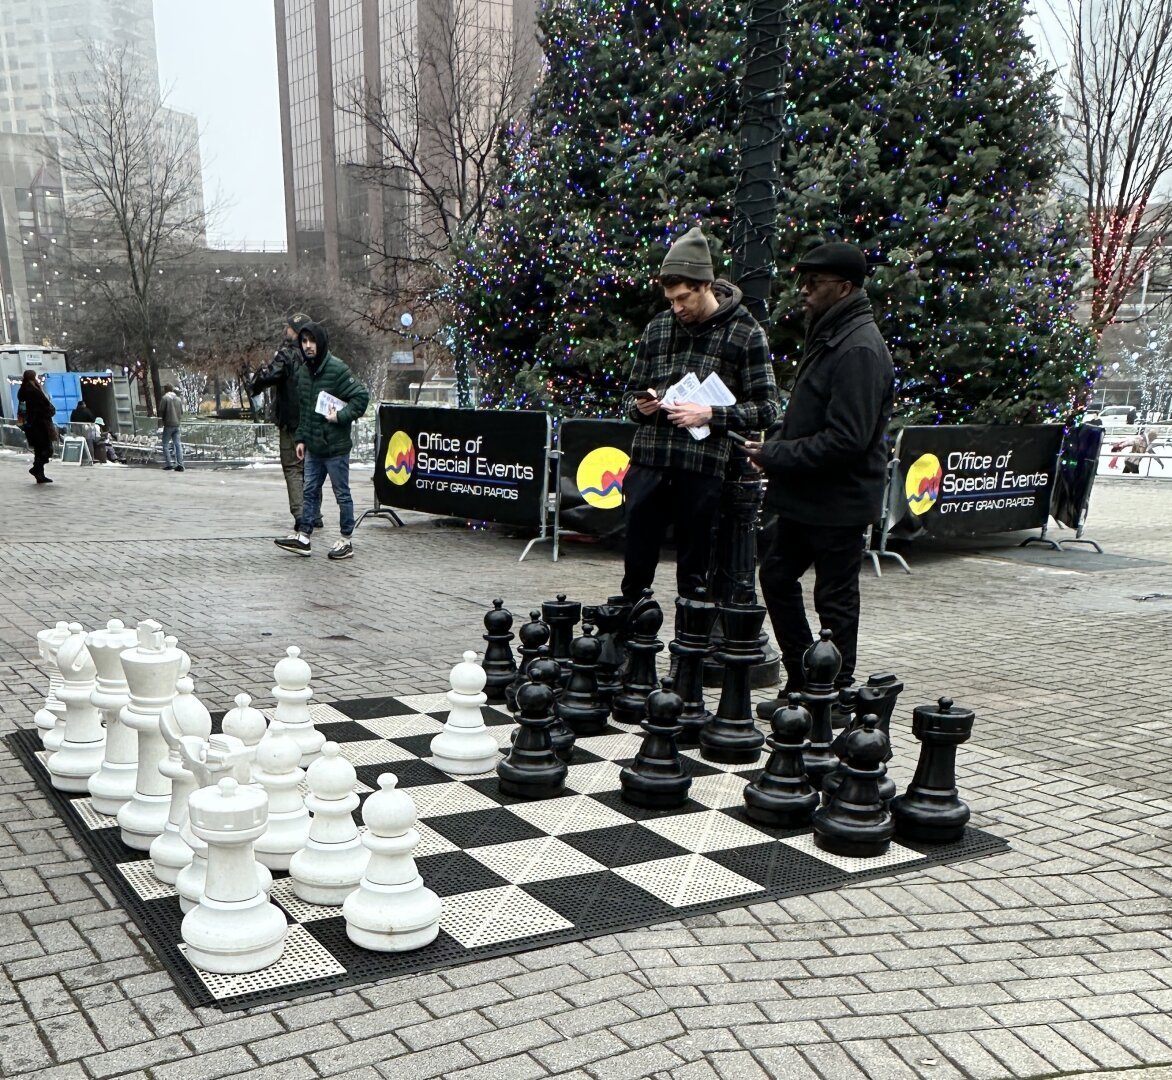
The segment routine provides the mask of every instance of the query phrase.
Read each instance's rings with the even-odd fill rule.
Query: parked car
[[[1101,426],[1105,432],[1118,431],[1135,425],[1137,417],[1137,411],[1134,406],[1120,405],[1108,405],[1097,411],[1093,410],[1087,410],[1085,421],[1098,420],[1097,426]]]

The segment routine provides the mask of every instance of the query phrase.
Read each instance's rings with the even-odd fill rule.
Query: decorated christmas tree
[[[799,355],[803,328],[791,313],[798,294],[789,268],[801,253],[823,239],[844,239],[861,245],[878,267],[869,289],[897,371],[896,412],[907,422],[972,422],[1063,418],[1085,394],[1095,373],[1094,342],[1075,318],[1074,280],[1078,271],[1062,205],[1054,200],[1060,153],[1054,97],[1022,31],[1023,4],[1016,0],[969,0],[927,4],[881,0],[803,0],[791,9],[793,34],[787,39],[786,121],[780,164],[778,289],[772,338],[781,386],[789,384]]]
[[[585,0],[581,3],[553,0],[539,18],[546,68],[527,117],[511,132],[502,151],[503,187],[489,226],[462,255],[457,270],[458,331],[480,381],[482,403],[501,407],[544,408],[561,415],[606,415],[618,412],[625,379],[644,325],[664,304],[654,278],[671,240],[697,222],[719,235],[730,218],[735,165],[739,15],[725,4],[689,5],[668,0]]]

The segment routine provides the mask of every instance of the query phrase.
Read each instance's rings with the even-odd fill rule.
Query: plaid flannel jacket
[[[768,428],[776,421],[781,410],[765,331],[740,303],[742,292],[725,280],[717,280],[712,288],[721,304],[714,316],[695,327],[682,325],[669,309],[659,314],[648,325],[641,338],[624,399],[625,414],[641,426],[634,439],[631,460],[637,464],[658,467],[674,467],[712,475],[724,475],[732,444],[722,433],[728,430],[755,432]],[[691,371],[701,380],[715,370],[735,397],[737,405],[714,407],[709,438],[697,441],[683,428],[673,425],[661,411],[645,417],[637,410],[633,393],[653,387],[660,395]]]

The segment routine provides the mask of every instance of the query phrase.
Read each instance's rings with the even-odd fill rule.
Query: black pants
[[[812,565],[815,571],[814,602],[822,628],[832,630],[834,643],[842,654],[843,665],[836,685],[846,686],[852,683],[856,661],[860,604],[859,575],[865,528],[853,526],[812,526],[776,518],[762,544],[765,550],[760,569],[761,590],[787,675],[787,689],[800,689],[803,683],[801,657],[814,640],[806,616],[800,579]]]
[[[47,439],[27,440],[34,456],[32,471],[34,477],[44,476],[44,466],[52,459],[52,441]]]
[[[681,596],[695,596],[698,589],[707,587],[720,506],[722,478],[682,469],[650,467],[632,464],[623,484],[626,534],[622,594],[629,599],[637,599],[645,588],[651,587],[668,525],[673,525],[677,554],[677,589]]]

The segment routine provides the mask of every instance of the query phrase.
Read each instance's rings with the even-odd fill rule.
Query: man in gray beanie
[[[803,689],[802,655],[814,639],[806,617],[800,579],[812,565],[815,572],[813,596],[821,627],[830,629],[843,659],[838,686],[850,686],[855,670],[860,606],[858,578],[866,526],[879,521],[888,459],[886,433],[893,406],[893,365],[863,288],[868,267],[864,253],[852,244],[837,241],[816,246],[795,266],[807,322],[805,344],[783,420],[764,444],[750,444],[744,451],[770,477],[765,509],[775,515],[765,533],[760,574],[762,592],[788,678],[777,701],[760,706],[759,715],[785,703],[787,693]]]
[[[778,399],[765,332],[742,304],[742,290],[715,276],[707,239],[695,226],[672,244],[661,265],[659,283],[671,308],[652,319],[642,335],[624,401],[627,415],[640,426],[634,439],[630,466],[624,481],[626,541],[622,594],[633,601],[652,585],[667,527],[673,524],[677,551],[677,589],[681,596],[692,597],[707,586],[723,481],[731,450],[728,432],[758,432],[772,425],[778,414]],[[732,406],[710,406],[694,403],[662,404],[667,389],[691,372],[701,381],[715,371],[737,400]],[[688,429],[710,426],[710,435],[695,439]]]
[[[300,419],[296,372],[303,362],[298,343],[300,331],[313,321],[307,314],[295,313],[287,319],[282,343],[270,362],[255,373],[249,382],[248,391],[254,397],[266,390],[273,389],[272,406],[272,418],[278,428],[280,460],[286,484],[289,509],[297,529],[303,505],[303,462],[297,458],[294,438]],[[323,524],[320,518],[313,525],[320,528]]]

